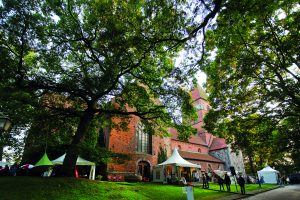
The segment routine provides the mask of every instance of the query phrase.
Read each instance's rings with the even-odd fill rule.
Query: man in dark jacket
[[[222,178],[219,176],[217,176],[218,183],[220,187],[220,192],[223,188],[224,191],[224,187],[223,182],[224,182]]]
[[[241,194],[245,194],[245,180],[242,176],[241,174],[238,179],[238,183],[241,189]]]
[[[226,172],[224,180],[227,188],[227,191],[230,192],[230,186],[231,182],[230,178],[227,174]]]

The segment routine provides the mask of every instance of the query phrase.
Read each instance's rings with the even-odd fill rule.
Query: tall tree
[[[288,1],[260,1],[253,0],[249,1],[228,1],[222,11],[218,16],[215,29],[210,32],[207,37],[207,60],[201,63],[203,69],[207,74],[208,78],[207,83],[207,87],[214,110],[207,115],[206,122],[206,128],[214,132],[220,132],[226,119],[232,121],[244,119],[244,126],[249,122],[245,121],[254,113],[262,115],[269,118],[272,123],[276,122],[276,128],[279,130],[286,121],[292,118],[299,120],[300,116],[300,104],[299,47],[300,37],[299,28],[299,2],[294,0]],[[280,134],[285,135],[291,144],[298,143],[300,139],[299,135],[292,137],[291,132],[287,131],[281,131]],[[237,130],[227,133],[236,137],[241,133],[246,138],[249,134],[235,125],[231,128]],[[299,123],[293,123],[290,128],[294,130],[299,130]],[[287,145],[284,139],[281,145]],[[265,133],[271,135],[273,132]]]
[[[183,88],[188,85],[196,69],[191,65],[184,68],[174,67],[174,59],[183,48],[191,47],[193,38],[198,34],[203,33],[205,28],[221,8],[221,0],[211,1],[200,1],[193,4],[188,4],[184,1],[87,1],[78,0],[32,1],[2,0],[0,25],[0,42],[2,55],[1,62],[1,88],[7,90],[11,96],[20,91],[30,96],[38,106],[45,105],[44,111],[50,115],[58,115],[78,118],[78,124],[63,165],[64,174],[72,177],[80,145],[84,142],[91,123],[95,118],[103,123],[109,118],[122,116],[125,118],[131,115],[139,116],[150,132],[163,135],[167,134],[166,127],[177,127],[183,140],[188,137],[194,131],[188,124],[184,124],[177,115],[179,110],[185,117],[193,114],[190,96]],[[201,16],[203,20],[196,20],[195,15]],[[23,100],[19,95],[15,95],[17,100]],[[188,46],[183,46],[191,39]]]

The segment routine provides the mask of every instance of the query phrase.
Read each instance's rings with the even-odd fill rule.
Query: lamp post
[[[10,119],[6,117],[0,116],[0,161],[1,161],[3,156],[3,152],[4,144],[2,140],[3,140],[3,136],[4,132],[9,131],[12,126],[12,123]]]

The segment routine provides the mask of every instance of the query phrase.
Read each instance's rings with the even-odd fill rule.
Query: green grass
[[[261,188],[260,189],[258,184],[245,184],[245,187],[246,193],[251,191],[258,190],[262,190],[270,188],[277,187],[277,185],[271,184],[261,184]],[[240,188],[238,184],[235,187],[235,184],[232,184],[231,187],[231,192],[234,193],[238,193],[240,192]],[[220,188],[218,184],[210,184],[210,189],[217,190],[221,189]],[[226,186],[224,183],[224,188],[226,191]]]
[[[186,195],[182,193],[182,189],[180,186],[166,185],[151,183],[133,183],[121,182],[93,181],[85,179],[59,178],[24,177],[0,177],[0,188],[1,200],[56,200],[108,200],[112,199],[137,200],[181,200],[186,199]],[[194,195],[195,199],[208,200],[221,198],[232,194],[232,193],[216,191],[220,188],[215,184],[210,184],[210,190],[194,187]],[[246,191],[258,189],[258,185],[246,185]],[[264,189],[269,185],[263,185]],[[232,191],[234,191],[235,187],[232,186]]]

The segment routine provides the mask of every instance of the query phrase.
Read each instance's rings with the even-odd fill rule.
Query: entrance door
[[[141,176],[142,176],[143,180],[150,180],[150,164],[148,162],[144,161],[140,161],[138,164],[138,171]]]

